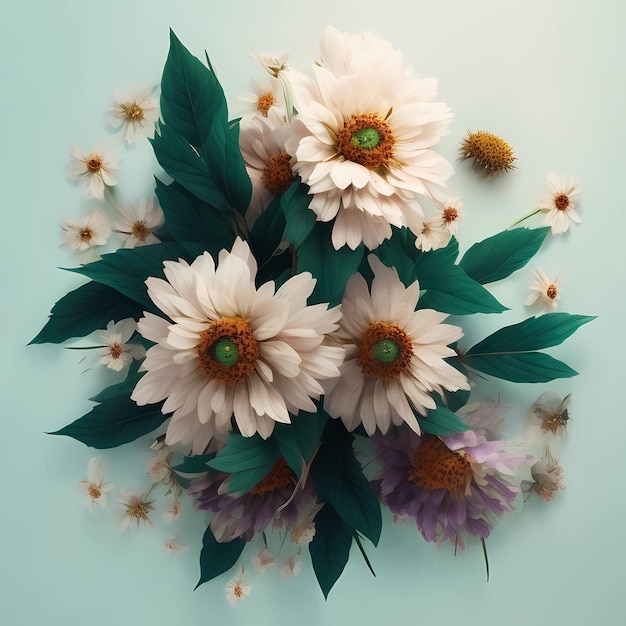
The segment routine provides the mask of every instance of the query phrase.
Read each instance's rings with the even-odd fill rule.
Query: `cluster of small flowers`
[[[94,211],[75,218],[66,217],[62,227],[62,239],[74,252],[81,253],[106,244],[112,230],[117,233],[124,247],[128,248],[160,242],[155,233],[164,223],[163,213],[154,198],[140,199],[137,205],[126,203],[120,206],[110,191],[117,183],[115,176],[119,163],[119,157],[106,150],[102,144],[96,144],[89,153],[84,153],[76,146],[70,147],[69,153],[72,158],[67,171],[69,179],[84,183],[86,196],[107,202],[112,208],[112,224],[101,211]],[[129,144],[153,134],[159,113],[158,104],[150,89],[135,89],[126,94],[118,94],[115,101],[105,116],[111,126],[122,129],[122,139]]]
[[[119,524],[122,531],[129,529],[134,524],[138,528],[143,525],[156,526],[151,516],[156,509],[155,503],[159,497],[166,498],[166,508],[162,515],[164,521],[170,525],[178,520],[183,510],[183,489],[175,479],[171,465],[172,451],[163,446],[162,440],[157,440],[152,447],[153,451],[148,464],[148,473],[150,477],[150,487],[141,492],[126,490],[120,490]],[[115,488],[112,483],[106,481],[107,472],[100,458],[94,457],[88,463],[86,478],[78,483],[84,498],[84,502],[90,509],[93,514],[107,505],[107,496]],[[163,541],[164,548],[169,552],[181,552],[189,546],[175,536],[170,535]]]

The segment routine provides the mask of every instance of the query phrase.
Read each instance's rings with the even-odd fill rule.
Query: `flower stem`
[[[519,224],[529,218],[543,211],[539,208],[535,208],[537,209],[534,209],[517,220],[510,225],[509,228],[511,228]]]

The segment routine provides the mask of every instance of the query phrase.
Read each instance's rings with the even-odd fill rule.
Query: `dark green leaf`
[[[292,420],[291,429],[304,459],[308,462],[317,448],[320,441],[329,417],[327,413],[320,407],[316,413],[311,413],[300,411],[297,416],[292,416]]]
[[[338,250],[335,250],[331,241],[332,223],[325,223],[319,222],[298,249],[298,272],[308,271],[318,280],[311,298],[312,302],[329,302],[331,307],[340,303],[348,280],[357,270],[364,255],[364,247],[362,243],[353,251],[347,245]]]
[[[253,470],[268,465],[272,465],[278,461],[281,455],[274,441],[270,439],[266,440],[257,435],[246,437],[232,432],[228,438],[227,443],[218,453],[216,457],[208,464],[212,468],[223,472],[234,473],[246,470]]]
[[[458,416],[446,407],[437,407],[436,409],[428,411],[428,417],[419,417],[418,419],[420,426],[424,432],[440,436],[446,436],[458,432],[469,430],[470,427],[465,424]]]
[[[227,490],[229,494],[240,494],[248,492],[262,481],[271,471],[275,464],[274,462],[251,469],[237,472],[230,475],[228,482],[228,486]]]
[[[302,470],[302,461],[303,457],[291,426],[286,424],[276,424],[272,436],[272,440],[276,442],[278,449],[280,453],[297,477],[300,477]]]
[[[228,220],[227,214],[214,209],[210,205],[196,197],[181,185],[175,182],[166,185],[157,179],[156,184],[156,194],[163,211],[168,230],[177,241],[198,242],[215,257],[222,248],[231,249],[235,236],[233,225]]]
[[[216,179],[216,172],[210,168],[198,150],[166,125],[161,127],[160,132],[150,140],[156,157],[162,168],[176,181],[198,198],[219,210],[228,212],[232,210],[232,205],[222,189],[222,182]]]
[[[211,454],[197,455],[189,457],[185,456],[182,463],[181,463],[171,468],[175,471],[182,474],[198,474],[207,472],[209,468],[207,463],[215,457],[215,453],[209,453]]]
[[[162,76],[161,87],[161,115],[165,124],[182,137],[188,143],[198,148],[204,144],[216,120],[225,126],[227,122],[227,114],[226,103],[223,91],[213,71],[188,51],[172,31],[170,31],[170,48]]]
[[[538,251],[550,229],[546,227],[536,229],[518,228],[504,231],[475,244],[466,252],[459,264],[470,277],[482,284],[493,282],[505,278],[525,265]]]
[[[348,560],[354,530],[327,504],[318,513],[315,519],[316,533],[309,547],[312,562],[316,577],[326,599],[330,591],[342,573]]]
[[[297,247],[301,245],[313,228],[316,222],[316,214],[308,208],[311,200],[312,196],[308,195],[308,187],[297,179],[281,197],[280,202],[282,208],[286,219],[285,235],[288,241]]]
[[[392,227],[393,234],[391,238],[384,241],[374,252],[385,265],[396,269],[400,279],[405,286],[408,286],[416,280],[415,266],[418,258],[424,253],[420,252],[415,246],[415,236],[406,228],[399,229]]]
[[[311,473],[320,499],[329,503],[346,523],[366,536],[376,546],[378,542],[382,526],[382,519],[380,507],[377,497],[362,471],[360,464],[355,457],[352,445],[353,436],[347,432],[341,423],[332,419],[327,425],[321,447],[312,464]]]
[[[259,216],[254,222],[250,234],[250,242],[255,258],[260,266],[267,262],[274,254],[283,237],[286,223],[284,213],[281,206],[281,196],[276,196],[269,205]]]
[[[466,357],[466,362],[469,367],[492,376],[517,383],[543,383],[559,378],[567,378],[575,376],[577,372],[562,362],[546,354],[539,352],[524,352],[515,354],[505,353],[471,356]]]
[[[438,269],[432,268],[424,275],[419,275],[420,288],[427,290],[418,303],[418,308],[431,308],[439,311],[456,315],[464,315],[478,313],[498,313],[507,310],[492,294],[476,281],[471,278],[457,265],[448,265]],[[416,272],[420,265],[419,260],[416,266]]]
[[[111,397],[95,407],[87,414],[65,427],[51,434],[68,436],[78,440],[91,447],[102,449],[115,447],[133,441],[139,437],[149,433],[157,428],[169,417],[161,412],[162,403],[143,406],[139,406],[126,395]]]
[[[454,264],[459,252],[458,241],[453,236],[446,247],[426,252],[421,252],[417,258],[414,269],[421,286],[421,281],[427,281],[430,273],[433,272],[439,273],[442,268],[450,266]]]
[[[157,310],[148,296],[145,281],[149,276],[163,277],[163,261],[168,260],[177,260],[181,258],[190,261],[194,259],[196,255],[202,253],[202,247],[195,244],[196,254],[190,253],[194,246],[190,244],[170,243],[162,243],[130,249],[120,249],[113,253],[103,255],[100,260],[75,268],[66,268],[70,271],[84,275],[98,283],[112,288],[150,311]]]
[[[196,586],[196,589],[204,583],[213,579],[227,571],[236,564],[245,546],[246,542],[240,538],[236,538],[229,542],[221,543],[217,542],[210,528],[207,528],[203,537],[203,545],[200,556],[200,578]]]
[[[122,319],[131,317],[137,319],[143,315],[143,307],[120,293],[111,287],[94,282],[90,282],[68,293],[53,306],[49,320],[35,338],[31,340],[30,344],[51,343],[60,343],[70,338],[85,336],[96,330],[105,329],[108,322],[112,320],[116,322]]]
[[[90,400],[97,403],[101,403],[116,397],[130,396],[136,385],[145,372],[139,372],[140,360],[133,360],[125,379],[121,382],[110,386],[102,390],[95,396],[90,398]]]
[[[466,356],[483,355],[489,355],[495,353],[512,353],[532,351],[555,346],[561,343],[571,335],[581,326],[593,320],[594,316],[575,315],[564,313],[550,313],[536,317],[532,317],[519,323],[502,328],[475,345],[466,352]]]

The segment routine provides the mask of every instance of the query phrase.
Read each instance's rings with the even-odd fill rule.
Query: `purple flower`
[[[313,517],[321,507],[317,502],[314,490],[309,481],[302,487],[298,486],[297,476],[281,458],[274,466],[267,476],[248,492],[243,494],[227,494],[229,474],[221,472],[211,472],[201,478],[194,481],[189,488],[189,493],[194,497],[196,508],[214,512],[209,526],[218,542],[229,542],[238,536],[250,542],[256,534],[262,531],[272,522],[272,528],[286,528],[292,530],[299,524],[312,521],[307,514],[307,509]],[[280,510],[288,501],[289,504]]]
[[[517,466],[531,464],[535,460],[508,449],[505,440],[487,441],[484,430],[460,432],[443,438],[427,434],[418,435],[407,429],[399,430],[396,438],[373,436],[377,459],[382,466],[375,478],[384,502],[399,522],[413,517],[419,530],[427,541],[435,541],[438,546],[447,539],[457,548],[464,549],[467,536],[486,538],[498,520],[513,510],[512,503],[520,489],[515,475]]]

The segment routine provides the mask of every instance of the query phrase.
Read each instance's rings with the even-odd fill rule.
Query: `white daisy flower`
[[[66,217],[62,226],[62,236],[63,242],[76,252],[81,252],[91,247],[105,245],[111,232],[110,224],[104,215],[96,211],[76,219],[74,218]]]
[[[435,218],[438,224],[452,235],[457,232],[459,225],[459,219],[463,217],[463,211],[462,213],[463,204],[460,197],[456,196],[446,200],[446,201],[441,204],[439,215]]]
[[[452,236],[450,230],[448,230],[442,221],[438,219],[433,219],[428,221],[424,222],[423,226],[416,239],[415,246],[425,252],[442,248],[447,246]]]
[[[98,458],[94,457],[89,460],[87,471],[87,479],[79,482],[79,486],[85,498],[85,503],[89,506],[93,512],[99,508],[103,508],[106,504],[106,493],[113,489],[113,483],[105,482],[106,474],[106,470]]]
[[[547,276],[542,269],[539,268],[530,272],[535,282],[529,287],[533,292],[525,301],[526,306],[530,306],[539,301],[549,311],[553,311],[557,308],[560,297],[560,292],[557,284],[559,279],[558,275],[552,282]]]
[[[374,273],[370,294],[365,278],[356,273],[348,282],[342,303],[342,316],[341,328],[354,342],[346,347],[346,355],[339,380],[328,383],[329,389],[325,397],[324,407],[332,417],[341,418],[348,430],[354,430],[361,422],[369,436],[378,428],[384,435],[391,424],[399,425],[404,421],[419,435],[420,428],[413,409],[424,415],[436,406],[432,393],[443,395],[443,388],[452,391],[469,388],[467,377],[443,360],[456,354],[449,345],[462,337],[462,331],[459,327],[441,323],[448,315],[429,309],[415,310],[420,291],[418,281],[406,288],[399,279],[396,270],[385,266],[371,254],[368,261]]]
[[[267,82],[262,84],[257,82],[252,82],[253,91],[240,95],[239,100],[245,105],[247,113],[256,116],[268,117],[270,111],[280,111],[284,116],[284,110],[281,104],[279,91],[280,85],[276,79],[272,78]]]
[[[577,179],[573,176],[567,177],[559,175],[553,173],[549,173],[547,179],[551,190],[542,195],[538,204],[540,210],[546,213],[544,223],[550,226],[552,235],[560,234],[568,230],[570,221],[581,224],[581,220],[574,207],[580,196],[581,192]]]
[[[183,261],[164,263],[166,280],[153,277],[147,278],[148,294],[168,319],[147,312],[139,322],[139,333],[157,344],[149,349],[142,366],[147,372],[138,383],[130,397],[140,405],[165,401],[162,411],[173,414],[166,433],[166,444],[191,444],[193,455],[203,452],[216,432],[226,434],[232,429],[231,416],[244,437],[258,433],[264,438],[270,437],[276,422],[290,423],[289,413],[297,414],[299,410],[316,411],[312,398],[319,399],[324,390],[318,381],[337,376],[343,357],[343,348],[327,344],[326,335],[336,330],[340,314],[338,307],[328,310],[326,303],[308,306],[306,302],[316,283],[308,272],[289,278],[277,291],[273,282],[266,283],[257,289],[255,285],[256,263],[247,244],[237,237],[231,252],[222,249],[217,269],[212,257],[206,252],[190,265]]]
[[[159,111],[158,100],[152,96],[153,89],[148,88],[130,89],[127,93],[116,93],[114,102],[105,114],[105,118],[113,128],[122,128],[122,139],[130,144],[142,138],[150,137],[154,134],[155,125],[159,117]]]
[[[286,144],[287,152],[296,158],[294,169],[309,187],[312,197],[309,208],[315,212],[319,221],[333,221],[332,242],[337,250],[346,244],[354,250],[362,241],[370,250],[391,236],[391,225],[408,227],[417,235],[423,227],[423,213],[418,201],[419,196],[430,196],[443,189],[445,180],[453,174],[453,166],[431,149],[447,131],[451,115],[446,104],[429,102],[436,94],[436,81],[411,78],[402,65],[401,56],[386,43],[374,37],[342,35],[329,27],[322,37],[321,45],[324,55],[321,63],[313,67],[314,81],[293,71],[290,75],[298,116],[293,125],[293,134]]]
[[[240,147],[247,171],[253,186],[252,194],[246,218],[251,225],[261,212],[265,210],[275,195],[286,191],[295,179],[292,169],[293,160],[285,150],[285,142],[290,132],[280,112],[272,112],[267,118],[259,117],[254,117],[242,122],[239,141]]]
[[[160,242],[159,238],[154,234],[165,222],[163,212],[154,198],[140,199],[138,206],[128,204],[124,206],[116,206],[115,215],[113,221],[114,229],[118,234],[126,249]]]
[[[115,371],[120,371],[134,359],[142,359],[145,355],[145,348],[138,344],[131,344],[127,343],[135,331],[137,327],[135,320],[131,318],[127,318],[118,322],[110,321],[107,325],[106,332],[100,335],[100,336],[107,346],[101,355],[100,359],[100,363]]]
[[[104,194],[105,186],[112,186],[116,185],[116,181],[113,177],[114,172],[118,169],[119,160],[117,156],[107,152],[100,146],[95,146],[92,152],[85,154],[76,146],[71,146],[68,151],[72,159],[68,167],[67,174],[70,180],[82,180],[86,185],[86,192],[88,196],[92,196],[100,199],[104,199]]]
[[[231,605],[235,606],[251,593],[251,584],[243,580],[244,573],[244,569],[242,565],[240,573],[237,577],[228,581],[225,587],[226,593],[226,598]]]

